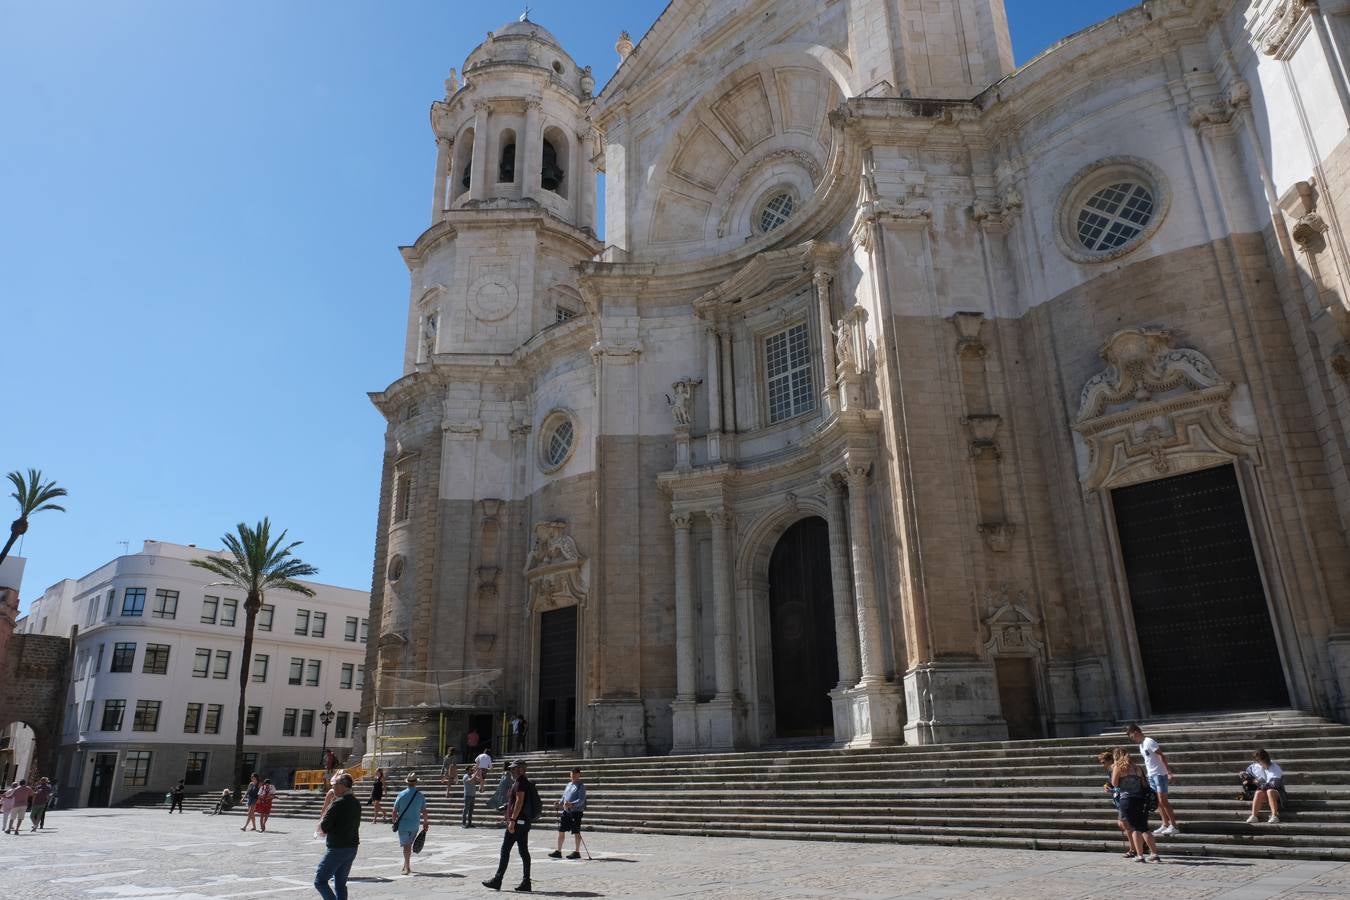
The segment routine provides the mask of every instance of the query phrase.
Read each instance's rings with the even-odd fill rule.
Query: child
[[[462,775],[463,793],[462,828],[474,828],[472,821],[478,785],[475,772],[470,771]]]
[[[1277,763],[1273,762],[1267,751],[1258,748],[1253,755],[1253,762],[1243,773],[1244,786],[1250,785],[1254,792],[1251,809],[1251,815],[1245,820],[1249,824],[1256,824],[1263,802],[1269,801],[1271,812],[1268,820],[1269,824],[1280,824],[1279,813],[1284,801],[1283,770]]]

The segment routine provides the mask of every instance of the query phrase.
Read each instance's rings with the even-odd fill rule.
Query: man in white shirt
[[[477,780],[480,787],[482,786],[485,780],[486,776],[492,765],[492,759],[486,747],[475,759]]]
[[[1138,723],[1131,723],[1126,730],[1127,736],[1133,741],[1138,742],[1140,752],[1144,760],[1149,783],[1158,796],[1158,812],[1164,824],[1153,832],[1156,836],[1171,836],[1179,833],[1175,816],[1169,800],[1169,782],[1175,779],[1175,775],[1157,741],[1144,735]]]

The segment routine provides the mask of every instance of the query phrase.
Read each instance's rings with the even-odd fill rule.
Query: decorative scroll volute
[[[525,573],[529,588],[529,610],[533,612],[575,605],[584,607],[589,593],[585,558],[581,556],[574,540],[566,532],[568,523],[561,521],[543,521],[534,525],[534,541],[526,562]]]

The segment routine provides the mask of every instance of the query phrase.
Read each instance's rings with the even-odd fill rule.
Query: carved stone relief
[[[1012,586],[1004,585],[999,589],[985,594],[985,607],[992,610],[983,620],[986,636],[985,649],[990,656],[1039,656],[1043,649],[1043,644],[1038,638],[1040,620],[1031,610],[1027,592],[1021,589],[1014,595]]]
[[[529,611],[535,612],[575,605],[584,607],[589,593],[586,559],[581,556],[574,540],[567,532],[567,523],[562,521],[543,521],[534,525],[534,539],[526,564],[525,572],[529,588]]]

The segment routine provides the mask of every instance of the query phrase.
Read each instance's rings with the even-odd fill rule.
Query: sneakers
[[[560,850],[556,850],[547,854],[548,858],[562,859],[562,854]]]
[[[1160,863],[1161,859],[1159,855],[1155,854],[1149,857],[1149,861],[1155,863]]]
[[[1180,833],[1175,825],[1165,825],[1153,832],[1154,836],[1161,836],[1165,837],[1170,836],[1174,836]]]
[[[532,888],[531,881],[528,879],[524,879],[515,889],[516,892],[531,892]]]
[[[581,857],[580,852],[574,851],[567,855],[566,859],[580,859]],[[1278,822],[1278,819],[1273,820]]]
[[[1135,861],[1139,863],[1145,863],[1146,859],[1144,855],[1140,855],[1136,857]]]
[[[501,882],[500,878],[494,877],[493,879],[482,881],[481,884],[485,887],[500,891],[502,882]]]
[[[1280,819],[1278,815],[1271,815],[1268,820],[1268,824],[1280,824]]]
[[[1257,824],[1259,821],[1257,816],[1253,814],[1246,818],[1245,823],[1248,824]]]
[[[1168,834],[1168,826],[1164,824],[1152,832],[1154,836],[1164,836]]]

